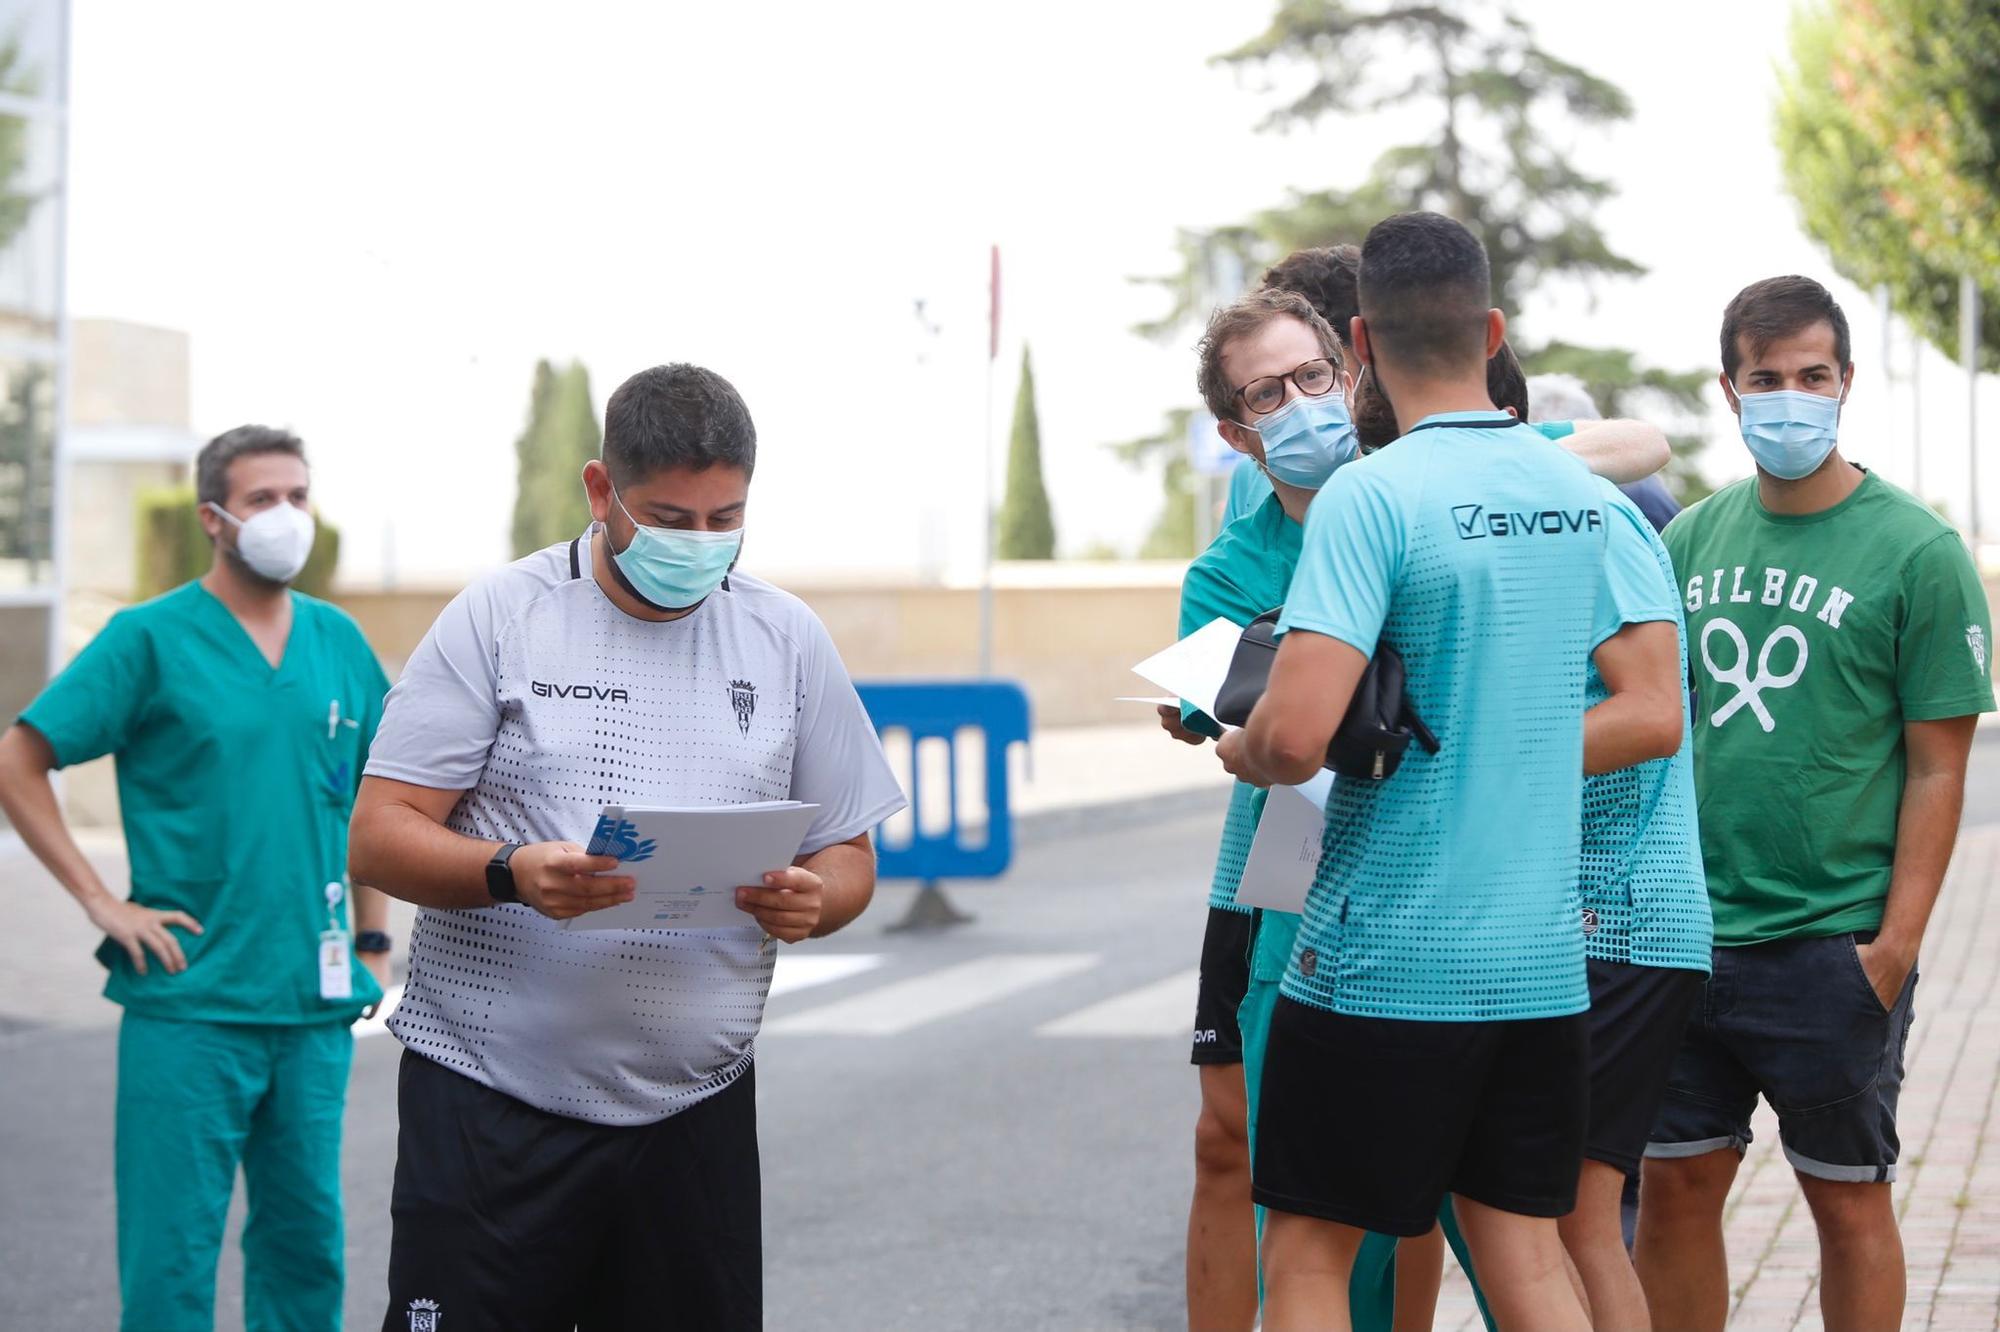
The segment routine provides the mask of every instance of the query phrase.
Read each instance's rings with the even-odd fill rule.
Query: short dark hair
[[[1347,244],[1329,247],[1299,249],[1266,271],[1260,284],[1262,288],[1292,291],[1304,296],[1331,327],[1344,347],[1349,344],[1351,320],[1359,313],[1357,282],[1361,258],[1360,247]]]
[[[1851,348],[1849,327],[1844,313],[1825,286],[1805,276],[1787,275],[1761,280],[1741,290],[1725,309],[1720,339],[1722,363],[1725,373],[1733,383],[1742,360],[1742,343],[1747,343],[1752,358],[1760,356],[1774,341],[1798,334],[1819,321],[1831,325],[1839,367],[1843,375],[1849,367]]]
[[[1197,385],[1206,407],[1218,421],[1235,420],[1236,395],[1220,363],[1222,353],[1230,343],[1254,333],[1278,318],[1294,318],[1312,330],[1324,356],[1338,368],[1342,365],[1340,343],[1332,328],[1304,295],[1288,289],[1262,288],[1214,311],[1197,348],[1199,363]]]
[[[1381,394],[1372,373],[1361,378],[1350,401],[1351,416],[1356,428],[1357,441],[1364,450],[1372,451],[1394,442],[1402,433],[1388,400]],[[1487,362],[1487,390],[1491,401],[1499,408],[1514,407],[1520,420],[1527,422],[1529,397],[1524,371],[1509,343],[1503,341],[1499,349]]]
[[[196,496],[198,504],[212,503],[225,506],[229,492],[228,469],[233,462],[244,456],[272,453],[290,454],[305,462],[304,444],[296,435],[280,429],[258,425],[242,425],[215,437],[200,450],[195,465]]]
[[[607,402],[602,452],[615,484],[640,480],[667,468],[687,467],[699,472],[715,465],[739,467],[748,475],[754,472],[757,434],[746,405],[731,383],[715,372],[687,363],[670,363],[638,372],[621,384]]]
[[[1357,296],[1374,355],[1394,367],[1432,378],[1463,372],[1485,359],[1486,314],[1491,307],[1490,267],[1482,244],[1463,224],[1432,212],[1409,212],[1387,218],[1372,227],[1363,245]]]
[[[1503,340],[1499,348],[1487,363],[1487,389],[1490,399],[1495,406],[1504,409],[1512,406],[1518,419],[1525,423],[1529,418],[1529,396],[1525,373],[1510,344]]]

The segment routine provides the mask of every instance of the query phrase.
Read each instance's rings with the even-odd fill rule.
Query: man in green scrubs
[[[97,956],[110,972],[104,994],[125,1008],[119,1036],[115,1164],[123,1327],[153,1332],[214,1327],[214,1276],[236,1170],[244,1169],[250,1207],[243,1237],[247,1328],[334,1329],[340,1327],[344,1273],[338,1148],[355,1019],[380,1000],[387,971],[386,898],[357,887],[351,913],[345,878],[347,819],[388,684],[360,629],[340,610],[289,589],[313,544],[306,463],[295,436],[248,425],[210,441],[197,460],[197,495],[216,556],[205,577],[117,615],[0,739],[0,805],[30,848],[107,937]],[[132,878],[130,901],[112,896],[71,838],[56,802],[50,771],[112,753]]]

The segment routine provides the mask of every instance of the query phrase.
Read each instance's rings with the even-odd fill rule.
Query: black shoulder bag
[[[1413,738],[1427,753],[1438,753],[1440,743],[1407,701],[1405,667],[1400,655],[1384,641],[1379,643],[1359,681],[1347,712],[1328,745],[1324,766],[1344,777],[1378,781],[1395,774]],[[1243,726],[1266,688],[1277,648],[1276,628],[1281,608],[1262,614],[1243,631],[1216,701],[1216,720],[1232,726]]]

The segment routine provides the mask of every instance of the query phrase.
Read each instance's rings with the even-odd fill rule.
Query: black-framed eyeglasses
[[[1277,410],[1286,400],[1285,386],[1288,380],[1304,397],[1321,397],[1335,388],[1338,382],[1337,371],[1332,361],[1325,358],[1316,358],[1302,363],[1283,375],[1259,377],[1233,393],[1251,413],[1261,416]]]

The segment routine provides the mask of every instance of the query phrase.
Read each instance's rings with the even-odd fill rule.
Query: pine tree
[[[1002,560],[1053,560],[1056,536],[1042,473],[1038,417],[1035,403],[1033,373],[1028,349],[1024,344],[1019,382],[1011,430],[1005,496],[998,520],[997,553]]]
[[[1577,168],[1549,124],[1613,127],[1632,113],[1621,89],[1548,51],[1509,7],[1455,0],[1279,0],[1267,30],[1215,61],[1245,73],[1282,75],[1297,94],[1273,108],[1261,129],[1287,131],[1394,108],[1415,141],[1384,149],[1354,188],[1305,189],[1237,224],[1180,231],[1178,272],[1146,280],[1166,294],[1168,309],[1136,330],[1147,337],[1179,339],[1214,307],[1239,297],[1243,282],[1298,248],[1360,242],[1373,222],[1400,211],[1423,209],[1453,215],[1481,237],[1491,262],[1494,302],[1508,313],[1511,339],[1529,373],[1570,368],[1579,357],[1589,358],[1599,405],[1608,415],[1688,414],[1698,409],[1707,371],[1676,374],[1644,369],[1625,351],[1528,344],[1519,317],[1525,296],[1544,281],[1591,282],[1640,274],[1644,268],[1613,249],[1594,219],[1614,185]],[[1188,555],[1194,526],[1179,510],[1192,502],[1186,470],[1167,468],[1167,508],[1146,546]],[[1134,463],[1178,457],[1186,438],[1172,415],[1157,434],[1114,446]],[[1675,438],[1684,469],[1704,440],[1692,434]]]

